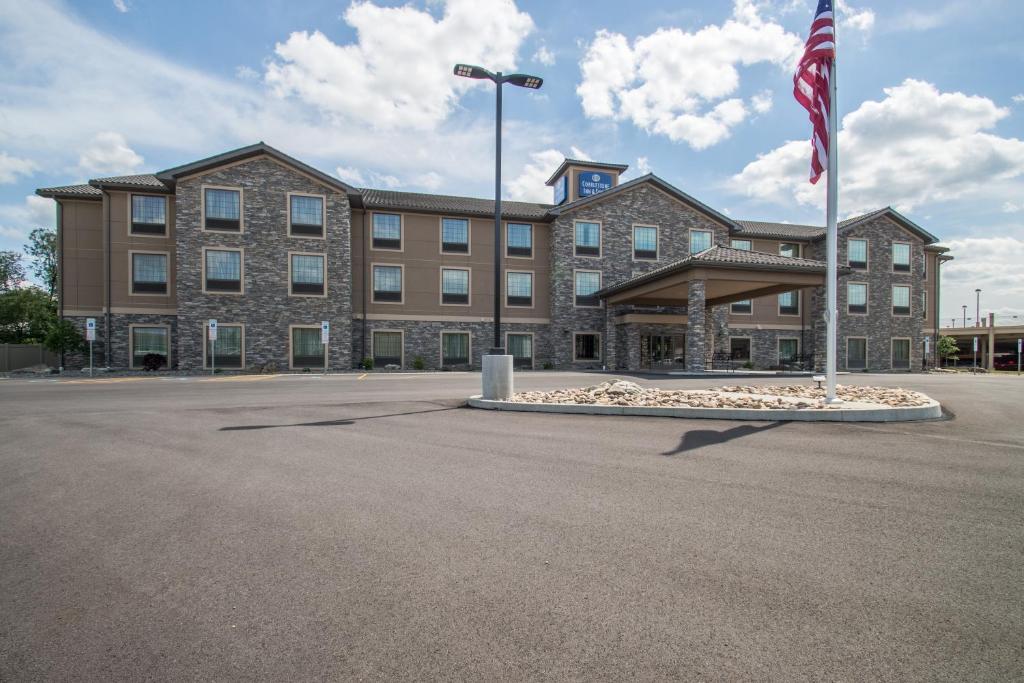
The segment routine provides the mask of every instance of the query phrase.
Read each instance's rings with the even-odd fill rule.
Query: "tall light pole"
[[[963,313],[963,327],[966,328],[966,324],[967,316],[966,318],[967,305],[965,304],[966,305],[962,305]]]
[[[505,351],[502,344],[500,331],[502,258],[501,251],[501,163],[502,133],[502,86],[506,83],[530,89],[539,89],[543,83],[543,78],[519,73],[505,75],[500,72],[492,72],[479,66],[462,64],[457,64],[454,68],[454,74],[460,77],[491,80],[496,85],[495,204],[494,249],[494,334],[493,345],[489,352],[492,355],[504,355]]]
[[[975,289],[976,297],[976,314],[975,319],[976,323],[976,327],[981,327],[980,308],[980,298],[981,288]]]

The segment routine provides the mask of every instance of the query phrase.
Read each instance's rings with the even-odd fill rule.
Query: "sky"
[[[543,183],[564,156],[630,164],[629,177],[651,172],[734,218],[824,224],[824,183],[808,184],[810,125],[792,95],[792,74],[816,5],[816,0],[569,1],[456,0],[364,1],[225,0],[206,1],[92,0],[85,2],[0,0],[0,249],[20,249],[32,227],[54,225],[53,202],[33,195],[36,187],[69,184],[103,176],[158,171],[262,140],[356,186],[489,197],[493,192],[494,85],[452,77],[452,64],[462,62],[541,75],[545,83],[540,91],[506,87],[504,101],[503,191],[505,198],[550,202],[552,190]],[[1024,66],[1024,4],[1014,0],[849,0],[837,2],[840,211],[842,218],[890,205],[940,238],[956,257],[943,270],[942,319],[961,321],[963,303],[974,317],[976,288],[982,288],[982,315],[994,311],[1002,322],[1024,319]]]

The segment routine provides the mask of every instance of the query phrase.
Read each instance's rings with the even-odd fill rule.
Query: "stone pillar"
[[[688,372],[703,372],[705,368],[706,330],[705,320],[706,316],[705,297],[706,284],[704,280],[693,280],[689,281],[687,312],[688,320],[686,338],[686,364]]]
[[[605,329],[603,337],[604,343],[604,365],[609,370],[614,370],[618,369],[617,349],[617,338],[618,330],[615,320],[615,314],[606,304],[605,313]]]
[[[994,372],[995,328],[994,313],[989,313],[988,322],[988,341],[987,348],[988,352],[987,363],[987,368],[989,372]]]
[[[730,349],[728,320],[729,308],[728,304],[711,307],[710,312],[710,319],[708,323],[709,332],[711,337],[711,347],[715,353],[728,353]]]

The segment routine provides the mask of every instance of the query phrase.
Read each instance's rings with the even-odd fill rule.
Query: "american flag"
[[[819,0],[818,6],[804,51],[794,78],[794,94],[797,101],[808,111],[813,130],[810,183],[816,183],[828,165],[829,134],[829,110],[831,106],[829,85],[830,69],[835,53],[833,5],[832,0]]]

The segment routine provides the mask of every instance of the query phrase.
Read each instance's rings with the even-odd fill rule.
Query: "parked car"
[[[998,356],[993,359],[994,370],[1007,370],[1014,371],[1018,370],[1016,355],[1006,355],[1004,356]]]

